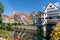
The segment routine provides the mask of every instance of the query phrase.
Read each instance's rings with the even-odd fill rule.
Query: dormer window
[[[49,6],[52,7],[52,5]]]

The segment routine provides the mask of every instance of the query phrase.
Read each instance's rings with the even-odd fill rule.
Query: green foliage
[[[18,22],[18,25],[22,24]]]
[[[43,38],[43,28],[42,27],[38,27],[37,32],[37,34],[38,40],[42,40]]]
[[[0,23],[0,29],[4,29],[4,28]]]
[[[17,22],[13,22],[15,23],[12,23],[12,25],[17,25]]]
[[[17,27],[20,23],[15,22],[11,24],[15,27],[12,28],[16,30],[18,27]]]
[[[0,24],[2,24],[2,17],[0,13]]]
[[[2,17],[1,14],[5,11],[3,9],[5,8],[3,6],[0,2],[0,24],[2,24]]]
[[[12,25],[9,23],[2,23],[2,14],[4,11],[4,7],[0,2],[0,29],[7,30],[9,31],[12,30]]]
[[[8,24],[5,24],[5,30],[10,31],[14,30],[13,29],[10,23],[6,23]]]
[[[4,10],[0,8],[0,13],[1,15],[4,11]]]
[[[3,11],[4,7],[0,2],[0,13],[1,15],[4,11],[4,9]]]
[[[2,3],[0,3],[0,8],[3,9],[4,9],[4,5],[3,7]]]
[[[33,26],[33,24],[27,24],[24,26]]]

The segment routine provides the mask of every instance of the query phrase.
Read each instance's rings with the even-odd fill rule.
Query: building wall
[[[44,22],[46,21],[46,22],[52,21],[53,22],[55,20],[56,22],[57,20],[55,20],[55,19],[58,19],[57,17],[59,16],[60,13],[59,11],[60,11],[58,7],[54,5],[53,3],[50,2],[49,5],[46,7],[45,11],[43,12],[48,13],[46,15],[44,15]],[[47,19],[46,19],[47,18]],[[54,19],[54,20],[53,19]]]
[[[37,13],[36,12],[32,12],[33,17],[32,15],[32,17],[34,26],[36,24],[37,20],[37,16],[36,15]]]
[[[57,20],[56,19],[57,19],[57,16],[59,16],[59,8],[52,3],[50,2],[46,8],[44,12],[47,13],[42,15],[43,16],[43,19],[44,21],[43,21],[43,24],[49,24],[49,22],[51,22],[51,24],[50,25],[46,25],[43,27],[43,31],[44,31],[44,36],[46,36],[48,38],[50,37],[48,35],[51,35],[47,33],[51,33],[51,28],[52,27],[51,24],[53,24],[54,23],[54,21],[56,22]],[[54,20],[53,20],[54,19]],[[53,21],[52,20],[53,20]],[[47,34],[47,35],[46,35]]]

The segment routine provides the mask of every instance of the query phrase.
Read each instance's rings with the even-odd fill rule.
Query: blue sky
[[[53,2],[56,6],[60,7],[60,0],[0,0],[0,1],[4,6],[4,14],[8,15],[12,15],[13,10],[15,10],[17,12],[27,12],[29,14],[33,11],[38,12],[39,11],[43,11],[45,9],[49,2]]]

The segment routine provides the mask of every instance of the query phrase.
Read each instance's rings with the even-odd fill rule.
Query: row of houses
[[[47,6],[43,12],[38,11],[40,12],[33,12],[29,15],[28,16],[26,12],[21,12],[23,13],[19,12],[15,12],[14,10],[11,16],[3,15],[2,16],[3,21],[1,22],[10,23],[19,22],[25,24],[35,24],[36,25],[37,24],[39,26],[44,25],[43,28],[44,33],[42,34],[46,37],[47,36],[47,40],[49,39],[49,36],[51,32],[51,25],[46,26],[46,24],[56,24],[58,20],[59,22],[60,20],[60,8],[55,5],[54,3],[50,2]],[[46,35],[47,33],[48,35]]]
[[[43,35],[48,38],[47,40],[49,39],[49,35],[51,34],[48,33],[51,33],[51,30],[53,26],[55,26],[56,23],[60,21],[60,8],[55,5],[54,3],[50,2],[47,6],[43,12],[38,11],[40,12],[32,12],[33,16],[34,24],[40,27],[42,26],[44,34]]]
[[[36,16],[34,20],[35,20],[35,22],[36,24],[38,20],[36,20],[41,18],[42,22],[42,25],[49,24],[54,24],[58,22],[56,21],[60,21],[60,8],[55,5],[54,3],[50,2],[47,6],[43,12],[38,12],[34,14]],[[34,12],[33,11],[33,13],[34,13]]]
[[[30,23],[28,24],[35,24],[39,21],[41,20],[37,20],[41,18],[42,20],[42,25],[49,23],[53,23],[52,22],[54,23],[58,21],[59,19],[60,21],[60,8],[55,5],[54,3],[50,2],[47,6],[43,12],[33,12],[29,15],[25,12],[15,12],[14,10],[11,16],[3,15],[2,14],[3,22],[8,23],[18,22],[26,24]]]
[[[10,16],[2,14],[2,17],[3,21],[1,22],[8,23],[12,23],[17,22],[25,24],[33,24],[32,15],[32,14],[29,15],[25,12],[17,12],[13,11],[12,15]]]

